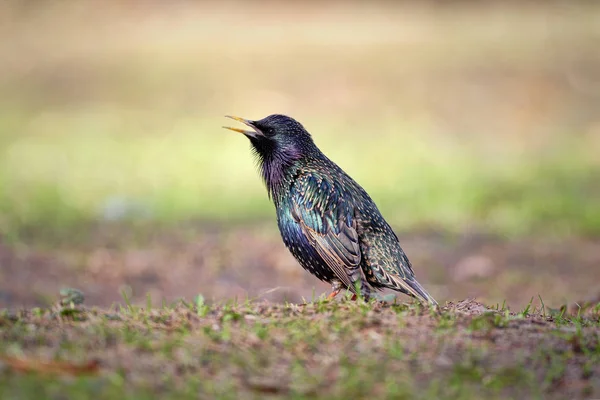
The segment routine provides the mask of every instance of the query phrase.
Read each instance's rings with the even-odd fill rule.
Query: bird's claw
[[[332,284],[332,292],[327,296],[327,300],[331,300],[335,298],[341,291],[342,289],[342,285],[340,281],[336,280],[334,280]]]

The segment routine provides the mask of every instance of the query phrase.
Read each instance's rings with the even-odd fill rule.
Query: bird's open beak
[[[250,137],[254,137],[263,136],[261,132],[254,126],[253,121],[247,120],[239,117],[226,115],[225,117],[238,121],[252,128],[254,130],[246,130],[238,128],[223,126],[223,128],[242,133],[247,136]]]

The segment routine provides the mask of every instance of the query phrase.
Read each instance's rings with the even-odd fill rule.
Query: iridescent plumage
[[[304,127],[292,118],[282,115],[271,115],[261,120],[253,121],[231,117],[251,127],[252,131],[235,128],[227,128],[243,133],[250,139],[252,147],[258,158],[262,176],[276,208],[278,224],[284,243],[303,267],[318,278],[331,284],[333,288],[332,297],[345,288],[368,299],[372,289],[391,288],[432,304],[438,304],[416,280],[410,262],[401,247],[397,237],[365,190],[319,150]]]

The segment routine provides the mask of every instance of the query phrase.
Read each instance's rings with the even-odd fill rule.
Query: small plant
[[[208,313],[210,311],[210,307],[205,303],[205,301],[204,297],[200,294],[195,297],[196,311],[197,315],[201,317],[205,317]]]
[[[524,310],[518,314],[518,317],[521,318],[527,318],[530,314],[531,309],[534,297],[533,299],[533,296],[530,300],[530,301],[526,306]],[[534,311],[535,313],[535,310]]]

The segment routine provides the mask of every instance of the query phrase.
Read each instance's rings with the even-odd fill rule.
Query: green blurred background
[[[457,242],[487,235],[501,256],[531,240],[549,260],[557,260],[551,251],[563,251],[561,266],[569,277],[581,268],[583,285],[550,290],[547,283],[558,277],[547,262],[525,262],[532,276],[505,278],[519,283],[548,272],[553,275],[522,296],[535,295],[546,288],[551,299],[571,299],[595,289],[589,279],[598,278],[600,215],[600,5],[595,2],[358,2],[279,2],[5,1],[0,4],[0,181],[1,279],[6,285],[0,304],[37,304],[61,284],[107,284],[90,291],[100,305],[115,299],[120,284],[136,286],[125,278],[109,280],[103,273],[117,270],[114,259],[123,256],[122,269],[131,272],[130,280],[155,259],[147,250],[165,247],[167,252],[194,254],[186,265],[198,273],[190,290],[159,288],[154,294],[158,299],[204,292],[223,299],[236,290],[213,291],[220,279],[237,281],[242,293],[257,293],[240,273],[267,269],[261,284],[318,285],[302,274],[271,281],[269,254],[284,252],[275,232],[274,213],[256,171],[246,138],[222,129],[225,113],[255,119],[274,113],[289,114],[303,123],[322,150],[367,189],[386,217],[410,245],[407,253],[426,258],[441,241],[454,261],[440,253],[416,269],[443,299],[472,294],[494,302],[512,298],[508,289],[489,295],[504,267],[495,254],[487,257],[497,267],[467,289],[446,284],[461,259],[482,253],[481,246],[462,255]],[[243,241],[219,248],[238,234],[263,244],[267,250],[248,265],[246,252],[257,248]],[[116,248],[112,254],[98,276],[90,273],[91,253]],[[167,261],[152,268],[158,281],[135,290],[138,296],[158,285],[173,266]],[[207,264],[195,258],[216,248],[222,257]],[[38,282],[35,295],[22,294],[15,286]],[[287,255],[281,255],[284,271],[300,269]],[[223,273],[236,264],[226,257],[241,258],[232,278]],[[521,260],[539,256],[520,249]],[[173,238],[192,247],[172,247]],[[150,262],[129,255],[133,248]],[[192,245],[208,240],[206,251]],[[295,300],[308,289],[288,296]],[[216,272],[205,278],[211,264]]]

